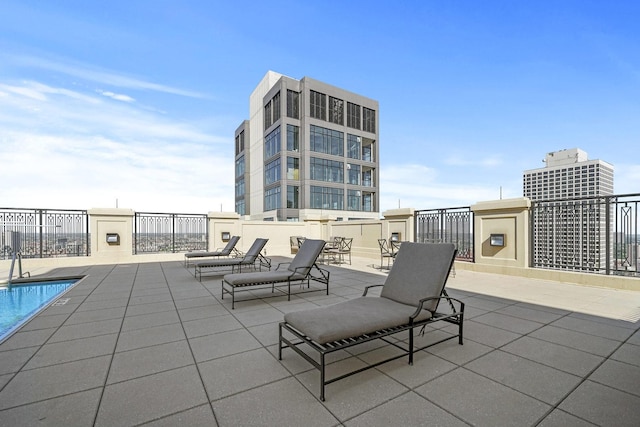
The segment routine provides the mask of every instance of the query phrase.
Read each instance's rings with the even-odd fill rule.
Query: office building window
[[[299,187],[297,186],[287,186],[287,208],[294,209],[298,209],[299,207]]]
[[[235,137],[236,143],[236,152],[235,154],[237,155],[244,151],[244,143],[245,145],[244,136],[244,131],[242,131]]]
[[[244,155],[236,159],[235,166],[235,177],[241,177],[244,175],[245,171],[245,160]]]
[[[299,92],[294,91],[290,90],[287,90],[287,117],[293,118],[295,119],[299,119]]]
[[[281,151],[281,144],[280,127],[277,127],[265,137],[264,147],[265,153],[265,160],[273,156]]]
[[[326,95],[322,93],[311,90],[310,93],[310,117],[320,119],[326,121]]]
[[[368,212],[372,212],[373,210],[373,197],[371,193],[365,193],[364,195],[363,193],[362,206],[362,210]]]
[[[265,130],[269,128],[272,124],[272,104],[270,100],[264,107],[264,128]]]
[[[311,208],[319,209],[338,210],[343,210],[344,202],[344,193],[343,189],[332,188],[316,186],[310,186],[310,193]]]
[[[287,124],[287,151],[299,151],[299,127],[294,125]]]
[[[235,202],[235,211],[240,215],[245,215],[245,200],[243,199],[244,200],[239,200]]]
[[[348,175],[348,183],[354,185],[360,185],[361,169],[360,165],[353,164],[349,164],[347,165]]]
[[[290,180],[299,180],[299,164],[300,160],[299,158],[291,157],[287,157],[287,179]]]
[[[311,157],[310,160],[310,179],[322,181],[344,183],[344,166],[343,162],[336,161]]]
[[[361,138],[358,136],[350,134],[347,134],[347,157],[354,159],[361,159]]]
[[[272,123],[274,123],[280,119],[281,115],[281,107],[280,96],[280,92],[277,92],[272,99],[272,103],[273,115]]]
[[[280,199],[281,191],[281,187],[276,187],[271,189],[265,190],[264,195],[264,210],[267,211],[278,209],[281,207]]]
[[[347,126],[356,129],[360,129],[360,119],[361,121],[360,105],[348,102],[347,103]]]
[[[348,190],[347,197],[347,210],[356,211],[360,211],[361,209],[361,192],[356,190]]]
[[[367,170],[362,172],[362,185],[370,187],[373,186],[372,173],[372,171],[371,170]]]
[[[344,125],[344,100],[336,98],[329,96],[329,122],[337,124]]]
[[[243,179],[237,180],[235,184],[235,194],[236,198],[241,197],[245,195],[245,182],[244,177]]]
[[[363,130],[368,132],[375,133],[376,131],[376,123],[375,110],[369,109],[363,106]]]
[[[310,127],[310,150],[312,151],[339,156],[344,156],[344,133],[337,131],[312,125]]]
[[[280,158],[278,158],[273,161],[269,162],[265,167],[265,186],[271,184],[275,182],[280,181],[281,177],[281,167],[280,169],[281,163]]]

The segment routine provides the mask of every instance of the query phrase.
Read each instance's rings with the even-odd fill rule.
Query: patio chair
[[[277,268],[271,271],[227,274],[222,279],[222,299],[226,293],[232,296],[232,310],[235,306],[235,292],[250,291],[257,287],[262,288],[268,287],[260,285],[270,285],[272,294],[277,290],[287,295],[287,300],[290,300],[292,284],[300,284],[301,288],[306,284],[307,292],[315,292],[323,289],[311,289],[310,282],[312,281],[320,283],[326,286],[326,293],[329,294],[329,271],[319,268],[316,262],[323,249],[325,242],[321,240],[306,239],[292,261],[278,264]],[[251,299],[263,298],[262,295]],[[276,286],[279,282],[284,285]]]
[[[204,252],[189,252],[184,254],[185,260],[185,267],[188,267],[190,259],[195,258],[214,257],[212,258],[226,257],[230,256],[233,252],[235,255],[239,255],[239,251],[235,249],[235,247],[239,240],[241,236],[232,236],[224,248],[220,249],[216,249],[216,251]]]
[[[336,263],[344,263],[345,254],[349,256],[349,263],[351,266],[351,249],[353,238],[347,238],[341,237],[340,240],[335,242],[334,247],[330,248],[326,250],[326,254],[333,259]]]
[[[379,246],[380,248],[381,258],[381,262],[380,269],[384,268],[384,264],[383,262],[386,257],[387,260],[387,269],[391,268],[390,267],[390,263],[395,257],[395,253],[392,252],[387,244],[387,240],[385,239],[378,239]]]
[[[279,359],[282,360],[282,348],[291,348],[320,371],[320,399],[324,401],[326,385],[362,371],[408,355],[408,363],[413,365],[413,353],[456,337],[462,345],[464,303],[448,296],[444,288],[457,251],[452,244],[426,244],[409,242],[402,245],[384,285],[374,285],[366,287],[362,296],[332,305],[284,314],[284,321],[279,324]],[[400,354],[328,380],[325,375],[326,355],[378,339],[401,349]],[[414,328],[420,328],[437,321],[444,321],[458,325],[458,333],[414,350]],[[368,291],[374,286],[383,286],[379,297],[367,296]],[[399,336],[389,337],[408,330],[408,344]],[[440,300],[445,300],[448,304],[444,310],[437,311]]]
[[[271,261],[260,253],[268,241],[268,239],[257,238],[254,242],[244,256],[236,258],[217,259],[205,261],[200,261],[195,263],[195,268],[194,275],[198,276],[200,281],[202,280],[203,269],[213,269],[221,267],[231,267],[233,273],[237,267],[240,272],[243,266],[247,267],[250,266],[255,268],[257,266],[261,271],[263,267],[271,268]]]

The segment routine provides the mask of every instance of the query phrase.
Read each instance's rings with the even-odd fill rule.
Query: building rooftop
[[[637,425],[640,414],[640,293],[458,270],[448,283],[450,294],[466,302],[464,346],[450,340],[417,354],[413,367],[402,358],[329,385],[325,403],[318,399],[319,373],[298,355],[285,349],[282,362],[277,359],[278,323],[286,312],[329,304],[361,295],[364,286],[384,282],[386,276],[370,265],[372,261],[354,258],[353,267],[331,266],[330,295],[320,292],[291,297],[238,302],[232,311],[229,298],[221,299],[220,277],[209,277],[200,282],[179,261],[61,268],[39,274],[43,276],[88,275],[64,297],[67,304],[50,306],[0,346],[0,425],[109,426],[121,425],[318,426],[432,425],[465,426]],[[371,363],[393,351],[393,347],[369,345],[332,360],[329,376],[344,368]],[[450,327],[436,324],[417,339],[425,343],[454,332]]]

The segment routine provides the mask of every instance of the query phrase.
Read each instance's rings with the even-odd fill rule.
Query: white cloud
[[[103,98],[103,93],[85,94],[34,82],[25,82],[20,84],[0,84],[0,90],[7,95],[0,96],[0,156],[3,161],[0,176],[3,187],[0,193],[3,205],[11,207],[88,209],[94,207],[113,207],[117,198],[118,205],[140,211],[203,213],[213,210],[234,210],[233,145],[230,137],[209,134],[201,123],[193,124],[142,109],[129,102],[111,102]]]
[[[104,96],[109,97],[116,100],[126,102],[133,102],[136,100],[135,99],[127,95],[119,94],[109,91],[97,91],[100,93]]]

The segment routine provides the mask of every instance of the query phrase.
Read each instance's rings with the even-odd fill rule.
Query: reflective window
[[[329,121],[336,124],[343,125],[344,123],[344,100],[336,98],[329,96]]]
[[[291,90],[287,90],[287,117],[293,118],[295,119],[299,119],[299,93]]]
[[[281,180],[281,176],[281,167],[280,169],[281,162],[279,157],[273,161],[268,163],[265,167],[265,185],[268,185]]]
[[[266,211],[278,209],[280,208],[280,197],[281,191],[280,187],[276,187],[271,189],[265,190],[264,195],[264,210]]]
[[[277,127],[265,137],[264,147],[265,153],[265,159],[267,159],[278,153],[281,149],[281,144],[280,127]]]
[[[326,95],[322,93],[311,90],[310,93],[310,117],[320,119],[326,121]]]
[[[310,149],[317,152],[339,156],[344,156],[344,133],[338,131],[312,125],[310,127]]]
[[[311,208],[335,210],[343,210],[344,206],[344,193],[343,189],[332,188],[315,186],[311,186],[310,190],[311,192],[310,196]]]
[[[347,126],[356,129],[360,129],[360,105],[348,102],[347,103]]]
[[[335,182],[344,183],[344,163],[342,162],[312,157],[310,159],[310,179],[331,182]]]
[[[354,159],[361,159],[361,138],[358,136],[350,134],[347,134],[347,157]]]
[[[287,151],[299,151],[299,127],[293,125],[287,124]]]

